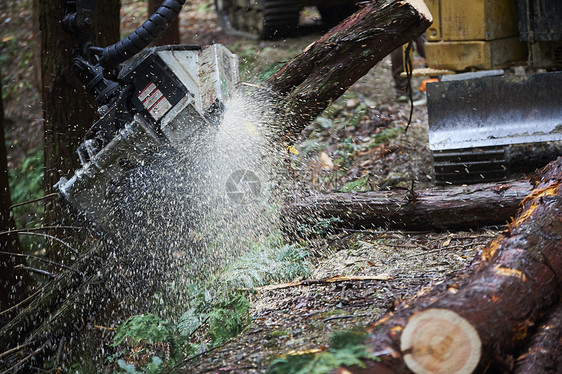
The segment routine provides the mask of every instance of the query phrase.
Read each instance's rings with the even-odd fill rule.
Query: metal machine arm
[[[64,17],[62,23],[64,29],[71,34],[75,45],[75,57],[73,67],[88,91],[94,98],[97,105],[101,106],[109,103],[112,98],[122,89],[117,82],[110,80],[107,76],[117,76],[115,69],[122,63],[144,49],[170,25],[180,12],[185,0],[164,0],[161,6],[143,24],[127,37],[112,45],[105,47],[99,47],[93,46],[90,34],[95,10],[95,0],[63,0]]]

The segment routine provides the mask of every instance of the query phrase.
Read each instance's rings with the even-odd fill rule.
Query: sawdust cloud
[[[271,141],[272,131],[265,118],[270,118],[272,106],[267,98],[238,92],[225,103],[225,108],[220,124],[203,127],[178,147],[162,149],[150,164],[139,167],[121,183],[108,205],[112,206],[111,219],[113,236],[116,249],[113,253],[114,260],[111,273],[116,295],[134,313],[158,304],[181,303],[182,296],[177,294],[191,282],[201,280],[214,274],[227,262],[247,250],[249,244],[259,242],[279,226],[279,206],[283,196],[279,182],[282,174],[283,152]],[[165,285],[173,285],[174,292],[157,293],[160,300],[145,301],[145,297]]]

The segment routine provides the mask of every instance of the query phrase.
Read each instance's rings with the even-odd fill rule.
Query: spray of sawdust
[[[157,303],[169,309],[174,306],[165,306],[172,298],[181,303],[181,298],[176,291],[189,282],[203,279],[216,272],[230,259],[244,252],[251,243],[258,242],[278,226],[278,205],[282,196],[277,185],[283,155],[270,141],[270,129],[264,119],[270,117],[270,101],[239,93],[225,103],[225,110],[220,124],[199,129],[179,147],[163,149],[150,164],[138,166],[117,187],[110,203],[116,248],[111,276],[121,293],[116,295],[133,313],[146,309],[146,298],[159,289]],[[168,287],[166,292],[161,292],[163,284]]]

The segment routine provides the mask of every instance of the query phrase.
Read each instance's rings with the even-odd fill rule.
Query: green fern
[[[247,251],[222,269],[213,277],[202,280],[170,284],[168,288],[164,288],[161,292],[168,290],[182,294],[182,303],[188,307],[174,323],[166,321],[155,314],[139,315],[130,318],[118,328],[113,345],[137,343],[139,339],[149,344],[164,343],[170,347],[172,362],[177,362],[179,355],[191,352],[198,345],[193,342],[185,342],[188,338],[194,341],[193,332],[203,324],[211,341],[205,344],[213,346],[219,345],[243,331],[250,323],[249,311],[251,302],[235,289],[250,288],[273,282],[291,280],[297,277],[305,277],[310,275],[309,254],[305,248],[296,244],[284,245],[282,234],[276,231],[256,242],[252,243]],[[144,363],[141,369],[146,372],[170,367],[170,359],[161,364],[155,363]],[[120,369],[133,373],[138,367],[133,368],[129,365],[124,365]],[[185,343],[183,353],[181,342]],[[110,361],[115,362],[116,356]]]
[[[326,351],[318,353],[310,353],[291,355],[279,358],[273,361],[268,369],[268,374],[321,374],[328,373],[337,368],[343,365],[348,366],[355,365],[361,367],[366,367],[362,360],[365,359],[377,360],[377,358],[367,351],[366,346],[363,344],[368,334],[361,330],[352,330],[332,334],[331,339],[330,348]]]
[[[219,302],[213,311],[209,315],[209,333],[212,337],[215,344],[220,344],[242,332],[246,326],[248,326],[250,322],[249,311],[250,307],[250,303],[243,295],[236,295],[229,299]]]
[[[142,341],[149,345],[161,343],[168,347],[169,351],[169,358],[165,365],[159,356],[152,355],[150,362],[141,365],[140,369],[142,373],[153,373],[170,372],[169,368],[172,367],[181,360],[182,356],[181,348],[178,337],[178,331],[172,323],[163,320],[158,316],[154,314],[148,314],[144,315],[138,315],[131,317],[118,327],[113,340],[113,346],[117,346],[125,342],[129,343],[129,345]],[[118,359],[117,363],[120,368],[128,373],[134,374],[139,373],[134,365],[128,364],[122,359]],[[148,348],[140,351],[136,350],[132,350],[130,357],[150,351]]]
[[[145,314],[131,317],[118,327],[114,340],[113,346],[116,346],[122,343],[126,338],[130,338],[132,341],[136,341],[140,339],[144,340],[148,343],[151,344],[163,342],[168,343],[173,342],[175,338],[172,325],[168,322],[163,320],[158,316],[154,314]]]
[[[297,245],[287,245],[276,249],[269,249],[261,248],[247,253],[229,266],[223,275],[224,279],[231,287],[238,288],[242,287],[247,288],[251,288],[263,285],[272,282],[277,282],[294,279],[298,277],[304,277],[309,276],[311,272],[308,260],[309,253],[301,247]]]

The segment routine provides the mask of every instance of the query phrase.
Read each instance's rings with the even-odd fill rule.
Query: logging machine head
[[[203,127],[218,121],[223,109],[223,103],[233,91],[238,80],[238,57],[217,43],[204,49],[197,45],[189,45],[154,47],[143,51],[177,16],[185,0],[165,0],[158,10],[142,25],[125,39],[105,48],[94,47],[89,39],[94,7],[94,0],[67,1],[62,25],[72,36],[75,48],[73,68],[98,106],[100,118],[88,131],[83,142],[77,149],[82,166],[70,179],[62,178],[55,186],[61,196],[78,213],[104,228],[108,226],[105,202],[105,196],[110,187],[118,184],[131,168],[150,162],[151,155],[159,146],[176,147]]]

